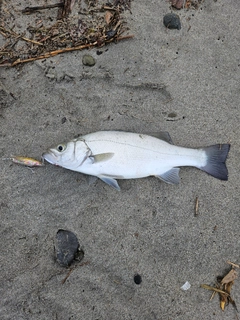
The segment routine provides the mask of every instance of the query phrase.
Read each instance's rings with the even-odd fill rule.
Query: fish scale
[[[196,149],[191,149],[173,146],[164,141],[150,136],[135,134],[131,134],[131,143],[127,142],[128,133],[125,134],[120,131],[121,135],[116,135],[116,141],[110,140],[108,138],[109,132],[102,132],[94,134],[94,140],[91,134],[82,137],[86,142],[93,154],[106,153],[110,151],[114,153],[114,157],[107,162],[105,164],[109,172],[111,169],[111,164],[114,168],[118,167],[118,175],[124,175],[125,178],[137,178],[160,174],[173,167],[180,166],[204,166],[206,163],[206,156],[204,151]],[[134,171],[136,167],[141,171],[140,176],[135,176]],[[98,163],[94,165],[97,167]]]

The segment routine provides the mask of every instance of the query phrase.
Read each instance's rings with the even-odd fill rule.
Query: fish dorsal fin
[[[179,170],[181,169],[177,168],[173,168],[160,175],[156,175],[156,177],[162,180],[167,183],[172,184],[178,184],[180,182],[179,175]]]
[[[114,155],[114,153],[104,153],[100,154],[92,155],[89,157],[94,160],[92,161],[95,163],[106,161],[111,159]]]
[[[152,132],[146,133],[149,135],[162,140],[168,143],[173,145],[174,144],[171,138],[169,133],[166,131],[162,131],[160,132]]]
[[[98,176],[99,180],[100,179],[110,186],[119,191],[120,191],[120,188],[118,184],[117,179],[116,181],[113,177],[107,176]]]

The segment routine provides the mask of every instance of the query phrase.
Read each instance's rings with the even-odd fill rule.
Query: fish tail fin
[[[207,162],[205,166],[199,168],[202,170],[206,172],[216,178],[220,180],[228,180],[228,170],[225,163],[228,153],[230,149],[230,144],[216,144],[218,145],[214,145],[207,147],[206,147],[202,149],[206,152],[207,158]]]

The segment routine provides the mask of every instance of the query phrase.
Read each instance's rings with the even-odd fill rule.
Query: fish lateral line
[[[120,142],[112,140],[106,139],[102,139],[100,140],[90,140],[87,142],[92,143],[93,142],[97,143],[101,142],[103,143],[110,142],[116,144],[123,145],[136,148],[136,149],[140,149],[149,151],[157,153],[162,154],[170,155],[170,153],[165,153],[157,151],[157,150],[146,148],[139,146],[134,145],[127,143]],[[163,142],[167,144],[168,145],[172,146],[171,144],[163,140],[153,137],[154,138]],[[82,140],[78,140],[75,142],[79,141],[83,141],[86,145],[89,149],[89,147],[85,141],[81,139]],[[185,147],[180,147],[183,148]],[[188,149],[187,147],[186,149]],[[196,150],[198,150],[197,148]]]
[[[188,157],[195,158],[196,156],[189,153],[190,154],[177,154],[179,153],[173,154],[169,152],[165,152],[140,146],[138,146],[127,143],[120,142],[108,139],[102,139],[100,140],[89,140],[88,143],[103,143],[110,142],[116,144],[122,145],[135,148],[137,149],[149,151],[158,154],[160,154],[168,156],[173,156],[177,155],[179,157]],[[199,151],[203,150],[204,148],[201,147],[197,148],[193,148],[180,146],[176,146],[165,141],[161,139],[154,137],[152,137],[166,144],[167,147],[172,147],[181,148],[185,150],[189,150],[190,153],[192,150]],[[83,141],[88,148],[90,150],[91,150],[87,143],[82,139],[80,140],[76,140],[76,142],[79,141]]]

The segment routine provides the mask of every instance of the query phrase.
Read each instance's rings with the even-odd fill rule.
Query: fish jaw
[[[59,160],[58,158],[60,158],[54,153],[54,149],[49,149],[48,151],[42,154],[42,158],[48,162],[49,163],[55,165],[60,165],[58,164]]]
[[[64,158],[62,154],[61,154],[55,149],[50,149],[45,153],[43,153],[42,158],[51,164],[58,166],[65,167],[63,168],[74,170],[75,165],[76,167],[75,162],[74,155],[69,154],[66,160],[66,155]]]

